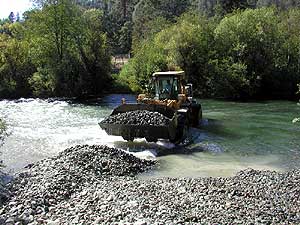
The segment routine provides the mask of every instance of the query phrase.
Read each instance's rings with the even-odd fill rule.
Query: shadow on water
[[[225,128],[227,127],[224,125],[224,121],[216,119],[204,118],[201,122],[199,128],[202,132],[211,134],[212,135],[216,138],[222,138],[237,139],[241,138],[241,134],[240,134],[231,130]]]

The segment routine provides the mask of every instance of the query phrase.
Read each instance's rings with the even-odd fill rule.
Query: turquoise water
[[[109,136],[96,124],[110,114],[111,110],[119,104],[123,96],[130,102],[135,102],[135,96],[129,95],[110,95],[88,103],[80,103],[71,101],[50,99],[46,100],[34,99],[21,99],[17,101],[0,101],[0,114],[6,121],[10,135],[6,138],[4,145],[0,149],[7,171],[14,172],[22,169],[25,165],[56,154],[68,147],[79,144],[103,144],[123,149],[143,158],[156,158],[159,162],[158,168],[142,177],[153,177],[170,176],[174,177],[187,176],[193,177],[202,176],[231,176],[241,169],[250,168],[283,171],[300,167],[300,124],[292,124],[293,118],[300,116],[300,107],[296,102],[280,101],[270,101],[258,103],[244,103],[210,100],[201,100],[204,118],[200,129],[191,129],[189,141],[185,145],[177,146],[162,140],[155,143],[148,143],[143,139],[138,139],[131,143],[126,142],[120,137]]]
[[[292,119],[300,115],[300,106],[294,102],[280,101],[270,101],[258,103],[243,103],[209,100],[202,100],[204,120],[200,130],[194,130],[190,132],[194,137],[194,143],[186,147],[192,154],[187,154],[167,155],[160,158],[163,162],[159,173],[153,174],[157,176],[182,176],[187,168],[189,176],[230,176],[242,169],[250,168],[268,170],[284,171],[300,167],[300,123],[296,124],[292,123]]]

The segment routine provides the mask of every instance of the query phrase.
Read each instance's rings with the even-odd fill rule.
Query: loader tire
[[[127,136],[122,136],[123,139],[129,142],[133,142],[134,138],[135,137]]]
[[[176,133],[175,139],[170,140],[171,142],[175,144],[179,144],[185,140],[187,136],[189,128],[189,124],[186,116],[184,115],[179,115],[178,118],[178,123]]]

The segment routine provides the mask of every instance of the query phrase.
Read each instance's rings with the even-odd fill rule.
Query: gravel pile
[[[214,224],[300,224],[300,170],[296,170],[285,173],[268,172],[251,170],[242,171],[232,178],[183,178],[179,179],[171,178],[152,179],[142,180],[132,176],[153,166],[154,162],[144,161],[117,150],[101,146],[78,146],[67,150],[57,157],[43,161],[30,167],[25,173],[20,174],[11,186],[11,190],[15,195],[0,211],[0,224],[50,224],[54,225],[63,224]]]
[[[67,149],[56,157],[43,160],[37,164],[27,165],[27,170],[19,174],[16,178],[9,186],[11,192],[14,196],[0,211],[0,224],[13,224],[17,222],[21,224],[27,224],[33,222],[38,216],[47,214],[63,201],[68,201],[74,193],[80,192],[94,183],[106,178],[124,176],[131,177],[150,168],[154,165],[153,161],[142,160],[132,155],[120,150],[103,146],[78,146]]]
[[[157,112],[155,112],[144,110],[137,110],[135,111],[131,111],[123,113],[121,113],[107,117],[102,123],[117,124],[139,125],[148,125],[165,126],[169,124],[171,120],[167,117]]]

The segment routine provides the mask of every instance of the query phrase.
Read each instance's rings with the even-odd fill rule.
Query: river
[[[300,116],[300,107],[296,102],[280,101],[269,101],[257,103],[245,103],[211,100],[201,100],[204,118],[201,129],[190,129],[190,142],[186,145],[176,146],[165,141],[160,141],[156,143],[148,143],[143,139],[139,139],[132,143],[125,142],[121,137],[109,136],[96,124],[110,114],[111,110],[120,103],[121,98],[125,97],[128,102],[135,102],[135,95],[109,95],[96,101],[83,104],[61,99],[57,100],[53,99],[44,100],[38,99],[21,99],[13,101],[4,100],[0,101],[0,116],[7,122],[9,135],[6,139],[4,145],[0,147],[3,161],[6,166],[5,170],[12,173],[20,170],[29,163],[33,163],[44,158],[56,155],[61,151],[68,147],[79,144],[103,144],[127,150],[140,157],[149,158],[155,157],[159,162],[159,167],[144,177],[160,177],[164,176],[177,177],[183,177],[232,176],[241,169],[252,168],[257,169],[283,171],[300,168],[300,125],[292,123],[293,118]]]

